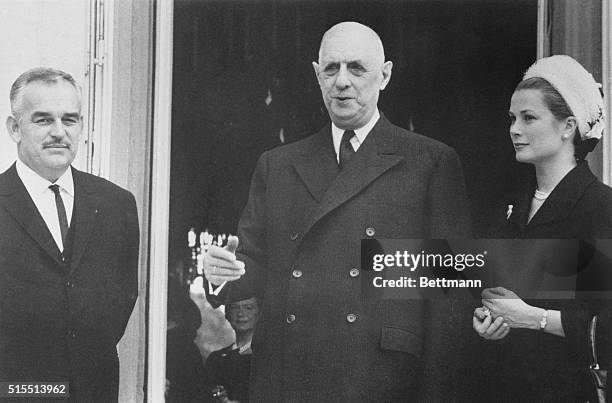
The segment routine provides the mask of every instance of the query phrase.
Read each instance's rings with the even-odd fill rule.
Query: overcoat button
[[[300,278],[303,274],[304,273],[300,270],[298,269],[294,269],[296,270],[293,270],[292,274],[294,278]]]
[[[359,276],[360,272],[361,271],[357,268],[352,268],[349,272],[350,277],[352,277],[354,278]]]
[[[373,227],[370,227],[366,228],[365,232],[368,237],[373,237],[375,234],[375,228]]]
[[[289,324],[293,323],[296,319],[296,316],[293,314],[288,314],[286,317],[286,322]]]
[[[289,236],[290,240],[294,241],[298,239],[299,237],[299,233],[297,232],[293,233]]]
[[[348,314],[346,318],[347,322],[352,323],[353,323],[357,320],[357,316],[358,315],[350,313],[352,314]]]

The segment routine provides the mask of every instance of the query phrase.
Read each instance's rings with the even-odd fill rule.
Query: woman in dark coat
[[[578,241],[578,239],[612,238],[612,189],[602,183],[591,173],[585,158],[602,136],[604,107],[600,91],[592,76],[577,62],[568,56],[559,55],[539,60],[527,72],[512,96],[509,113],[511,121],[510,136],[514,146],[517,161],[534,164],[535,180],[508,202],[500,216],[504,222],[490,237],[503,238],[576,238],[579,271],[587,265],[595,253],[592,242]],[[501,287],[483,290],[483,307],[475,309],[473,321],[474,329],[485,339],[496,340],[486,347],[488,375],[483,389],[488,395],[482,399],[500,401],[583,401],[588,399],[586,372],[588,364],[587,325],[595,312],[609,311],[609,306],[603,302],[568,300],[523,300],[512,291]],[[577,283],[582,281],[578,272]]]

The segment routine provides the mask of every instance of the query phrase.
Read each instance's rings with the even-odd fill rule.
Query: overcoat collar
[[[573,210],[576,204],[583,196],[586,190],[593,182],[597,180],[590,170],[586,161],[581,161],[557,185],[527,225],[527,220],[531,205],[532,198],[535,190],[535,184],[525,187],[524,191],[516,198],[515,212],[512,217],[512,221],[521,231],[541,225],[565,220]]]
[[[14,163],[4,174],[0,175],[0,203],[15,219],[24,229],[27,234],[60,266],[61,254],[47,226],[19,177]],[[97,211],[95,196],[95,189],[84,179],[84,174],[72,167],[75,193],[72,223],[75,229],[72,257],[70,264],[70,272],[77,267],[92,232]]]
[[[382,174],[403,160],[403,156],[397,153],[398,146],[394,128],[381,112],[381,117],[349,163],[345,168],[339,171],[332,141],[331,129],[330,124],[318,133],[303,154],[293,162],[295,169],[309,191],[319,203],[305,226],[304,234],[318,221],[333,210],[356,195]]]

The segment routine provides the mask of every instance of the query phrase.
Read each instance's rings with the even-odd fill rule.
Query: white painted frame
[[[113,45],[115,28],[114,24],[115,0],[104,0],[102,8],[104,15],[100,18],[103,22],[103,33],[104,39],[103,43],[98,43],[97,38],[91,38],[90,46],[99,50],[100,54],[98,59],[90,58],[89,70],[91,75],[96,75],[95,87],[92,88],[96,106],[93,112],[93,123],[90,131],[92,136],[88,145],[88,170],[94,174],[106,178],[110,177],[113,150],[111,133],[113,114],[113,95],[114,49]],[[96,1],[91,1],[91,7],[97,7]]]
[[[166,338],[168,239],[170,175],[172,82],[173,22],[173,0],[157,0],[156,5],[155,83],[153,125],[152,179],[151,190],[150,253],[149,302],[148,343],[147,400],[153,402],[164,401]],[[611,24],[612,20],[612,6],[604,0],[602,21],[603,43],[603,62],[604,90],[607,100],[612,100],[612,68],[609,61],[612,56]],[[538,0],[538,31],[537,58],[548,56],[548,0]],[[612,146],[609,141],[603,141],[604,181],[609,184],[612,177]],[[610,119],[608,119],[605,138],[609,139],[612,132]],[[608,117],[612,116],[611,103],[608,101]]]
[[[149,281],[148,310],[149,314],[148,329],[148,345],[147,400],[154,402],[164,401],[166,347],[167,290],[168,262],[168,239],[170,172],[171,129],[172,75],[173,34],[173,0],[157,0],[156,5],[155,48],[155,71],[153,120],[151,204]]]
[[[104,0],[104,31],[103,68],[103,74],[99,76],[102,101],[102,109],[99,111],[100,117],[99,127],[94,127],[94,134],[97,130],[97,141],[98,147],[97,156],[95,149],[92,163],[92,167],[101,177],[106,177],[110,174],[111,158],[111,146],[109,140],[111,136],[103,134],[110,132],[113,107],[113,76],[114,72],[113,65],[113,52],[114,34],[115,30],[114,25],[114,0]]]
[[[602,146],[603,155],[602,162],[602,181],[608,185],[612,185],[612,86],[612,64],[611,60],[612,56],[612,6],[609,0],[602,0],[602,60],[603,64],[602,69],[602,79],[604,98],[607,107],[606,114],[606,124]]]

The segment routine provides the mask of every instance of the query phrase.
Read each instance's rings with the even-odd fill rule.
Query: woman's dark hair
[[[575,116],[566,102],[559,92],[545,79],[538,77],[534,77],[521,81],[516,87],[515,92],[520,90],[533,89],[541,91],[544,102],[555,118],[559,120],[563,120],[571,116]],[[574,154],[577,161],[584,160],[587,154],[594,149],[598,142],[598,139],[592,139],[582,140],[577,126],[573,141],[575,149]]]

